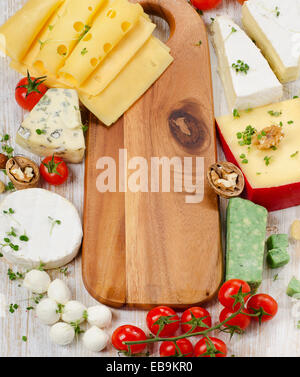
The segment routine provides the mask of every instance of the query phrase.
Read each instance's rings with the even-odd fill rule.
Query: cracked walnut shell
[[[217,194],[222,197],[227,199],[239,196],[243,192],[245,184],[244,176],[239,168],[233,164],[229,162],[224,161],[222,162],[218,162],[210,166],[207,173],[207,177],[210,185]]]

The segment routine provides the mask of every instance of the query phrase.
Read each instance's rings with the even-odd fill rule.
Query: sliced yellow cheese
[[[75,46],[89,29],[93,18],[100,8],[108,0],[69,0],[64,10],[59,19],[51,28],[52,29],[48,35],[46,40],[43,40],[43,44],[36,58],[33,66],[41,72],[50,72],[54,74],[63,66],[65,61],[73,50]]]
[[[144,17],[140,17],[140,19],[135,27],[125,37],[98,67],[88,80],[80,87],[80,90],[90,95],[96,96],[104,90],[108,85],[119,73],[129,61],[146,42],[150,37],[156,25],[148,21]]]
[[[63,77],[74,87],[80,86],[93,72],[99,64],[106,56],[122,39],[137,23],[140,17],[143,13],[143,8],[138,4],[133,4],[125,0],[113,0],[108,6],[103,9],[95,20],[91,29],[81,40],[65,63],[64,67],[59,70],[59,74]]]
[[[31,45],[47,21],[64,1],[65,0],[29,0],[22,8],[3,25],[0,28],[0,48],[15,61],[21,61],[29,49]]]
[[[10,67],[18,72],[24,76],[28,75],[26,74],[28,69],[32,77],[39,77],[40,73],[31,67],[31,68],[27,66],[26,65],[12,60],[10,63]],[[63,83],[58,81],[56,77],[53,75],[49,74],[46,79],[45,84],[47,87],[56,88],[69,88],[68,86]]]
[[[264,188],[280,186],[300,181],[300,98],[286,101],[257,108],[250,111],[240,111],[240,118],[233,118],[232,114],[217,118],[217,123],[222,134],[233,155],[240,165],[247,179],[253,188]],[[245,130],[250,125],[259,132],[272,125],[281,125],[284,136],[276,150],[260,150],[254,145],[240,145],[237,135]]]
[[[82,103],[104,123],[108,126],[116,122],[131,105],[144,94],[147,90],[159,77],[168,67],[172,63],[173,59],[168,52],[155,37],[151,37],[135,56],[120,73],[102,93],[95,97],[79,92]]]

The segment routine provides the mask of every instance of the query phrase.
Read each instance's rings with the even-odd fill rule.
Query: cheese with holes
[[[270,64],[280,81],[287,82],[295,80],[299,77],[300,71],[300,0],[286,0],[282,1],[274,0],[249,0],[244,3],[242,10],[242,19],[244,27],[248,34],[252,38],[268,60]]]
[[[42,73],[50,72],[54,75],[63,66],[65,61],[71,53],[76,45],[89,29],[94,16],[100,8],[105,2],[105,0],[74,0],[67,2],[67,5],[56,23],[48,26],[51,30],[46,39],[42,40],[42,43],[40,51],[33,66]]]
[[[16,142],[25,149],[40,156],[46,156],[54,154],[61,157],[66,161],[76,163],[81,162],[84,156],[85,144],[80,113],[78,96],[76,91],[72,89],[61,89],[53,88],[48,90],[39,102],[25,119],[17,132]]]
[[[228,104],[230,109],[247,109],[279,101],[282,98],[283,90],[282,86],[271,69],[268,63],[259,50],[251,40],[239,26],[226,16],[222,16],[216,18],[212,25],[214,36],[214,44],[219,63],[219,73],[223,83]]]
[[[47,270],[60,267],[70,262],[77,254],[81,244],[83,232],[80,218],[77,209],[67,200],[61,196],[43,189],[28,189],[15,192],[7,196],[0,204],[0,236],[3,244],[1,252],[10,263],[16,264],[29,269],[38,267],[42,262]],[[26,241],[19,240],[22,235],[26,235]]]
[[[152,36],[149,41],[139,50],[134,59],[132,59],[116,78],[100,95],[93,97],[80,92],[80,99],[84,105],[100,119],[104,124],[108,126],[117,121],[122,114],[139,98],[145,93],[150,86],[154,83],[173,61],[167,49],[163,47],[160,41]]]
[[[238,165],[243,172],[246,180],[246,189],[245,194],[248,199],[267,208],[270,211],[281,209],[300,204],[300,98],[286,101],[257,108],[249,112],[241,110],[239,118],[235,118],[230,114],[216,119],[221,141],[227,160]],[[276,148],[272,148],[265,150],[258,149],[256,145],[252,143],[252,136],[248,141],[244,146],[242,135],[249,125],[259,133],[268,126],[276,125],[281,127],[284,135]],[[249,135],[254,132],[248,132]]]
[[[119,73],[129,61],[146,42],[150,37],[156,26],[156,25],[148,21],[144,17],[140,17],[139,21],[137,24],[119,44],[104,60],[94,72],[91,76],[80,88],[85,93],[96,96],[104,90],[108,85]]]
[[[29,0],[22,8],[3,25],[0,28],[0,48],[9,56],[16,61],[20,61],[25,55],[33,42],[47,21],[64,1],[62,0]]]
[[[63,77],[72,87],[80,86],[93,72],[96,69],[100,62],[104,60],[107,55],[122,39],[137,23],[140,17],[143,13],[143,8],[138,4],[133,4],[125,0],[115,0],[109,2],[108,6],[103,9],[93,23],[92,27],[84,37],[80,41],[70,56],[66,61],[64,66],[59,71],[59,75]]]
[[[25,76],[27,75],[27,71],[28,69],[30,73],[33,77],[37,77],[41,74],[39,72],[33,68],[22,63],[17,62],[12,60],[10,63],[10,67],[20,73],[21,75]],[[57,77],[48,73],[44,83],[47,87],[54,88],[70,88],[66,85],[61,81],[59,81]]]

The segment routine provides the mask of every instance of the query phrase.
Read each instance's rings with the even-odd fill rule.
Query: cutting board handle
[[[169,39],[176,38],[177,33],[179,34],[186,26],[187,21],[188,21],[186,17],[182,17],[182,5],[188,5],[186,0],[136,0],[144,9],[146,13],[161,17],[166,20],[169,25],[170,29],[170,35]],[[200,18],[192,6],[190,6],[192,14],[194,12],[196,16]]]

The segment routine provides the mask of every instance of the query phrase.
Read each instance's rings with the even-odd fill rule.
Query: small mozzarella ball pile
[[[71,299],[71,292],[65,282],[59,279],[52,281],[46,271],[32,270],[25,274],[23,286],[33,293],[39,294],[43,294],[47,293],[48,298],[44,298],[36,305],[36,315],[42,324],[51,326],[49,334],[52,342],[61,346],[65,346],[73,342],[78,331],[80,324],[86,321],[91,327],[83,334],[82,339],[84,347],[93,352],[99,352],[105,349],[109,341],[109,337],[103,329],[110,326],[112,319],[112,313],[109,308],[101,304],[96,305],[88,308],[78,301]]]

